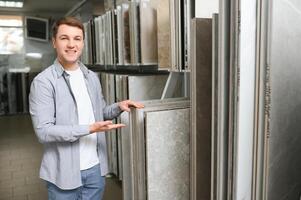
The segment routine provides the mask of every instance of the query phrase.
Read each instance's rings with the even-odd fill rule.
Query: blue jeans
[[[49,182],[47,182],[48,195],[48,199],[51,200],[101,200],[104,192],[105,184],[105,178],[101,176],[100,168],[99,164],[91,168],[86,170],[82,170],[81,172],[82,182],[82,186],[78,188],[70,190],[63,190],[59,188],[55,185]]]

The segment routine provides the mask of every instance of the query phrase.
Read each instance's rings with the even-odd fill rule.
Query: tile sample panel
[[[184,100],[181,98],[177,99],[170,99],[160,100],[146,101],[144,102],[145,108],[141,109],[134,109],[131,111],[129,120],[130,124],[130,132],[131,138],[130,138],[132,146],[132,165],[133,163],[132,172],[133,172],[132,183],[133,194],[132,199],[147,199],[147,192],[148,194],[146,182],[147,181],[146,176],[147,172],[146,152],[146,148],[145,143],[146,145],[145,130],[145,113],[150,112],[167,110],[171,110],[187,108],[189,107],[190,103],[188,100]],[[184,118],[180,120],[185,120]],[[167,143],[170,141],[166,141]]]
[[[176,109],[178,110],[157,111],[145,113],[145,121],[146,161],[147,200],[178,200],[189,199],[189,171],[190,163],[189,165],[190,152],[189,123],[190,109]]]
[[[266,192],[267,200],[278,200],[283,199],[287,200],[294,199],[300,199],[301,179],[301,139],[300,135],[301,123],[301,115],[300,111],[301,107],[300,67],[301,59],[300,53],[301,43],[301,29],[300,25],[301,21],[300,14],[301,6],[300,1],[290,1],[274,0],[271,12],[271,29],[269,30],[271,39],[269,56],[267,74],[270,78],[270,96],[265,96],[272,102],[265,110],[269,115],[268,124],[269,129],[266,136],[267,140],[267,147],[266,152],[268,157],[266,166],[267,170],[266,178],[267,184]]]
[[[141,2],[139,15],[140,14],[140,38],[141,60],[141,64],[157,64],[158,62],[157,40],[157,19],[156,10],[151,7],[150,6],[148,2]]]

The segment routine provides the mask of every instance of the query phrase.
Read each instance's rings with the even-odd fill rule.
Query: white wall
[[[212,18],[212,14],[214,13],[218,13],[219,5],[219,0],[195,0],[195,17],[200,18]]]

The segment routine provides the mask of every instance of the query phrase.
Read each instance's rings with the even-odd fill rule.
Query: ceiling
[[[0,8],[0,14],[3,13],[11,13],[16,14],[14,13],[33,14],[52,13],[55,15],[63,15],[73,8],[75,6],[84,0],[24,0],[24,4],[23,8],[18,9],[6,8]]]

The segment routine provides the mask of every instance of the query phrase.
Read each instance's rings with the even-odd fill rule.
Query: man
[[[84,44],[84,31],[82,23],[74,17],[67,17],[59,20],[54,24],[52,42],[57,54],[57,58],[53,64],[38,75],[32,83],[29,99],[30,103],[30,112],[35,132],[39,140],[44,146],[44,152],[40,170],[40,177],[46,181],[47,185],[49,199],[64,200],[74,200],[78,199],[89,200],[101,200],[104,190],[105,180],[103,176],[108,172],[107,161],[106,143],[104,131],[108,131],[114,129],[126,126],[122,124],[113,124],[110,120],[116,117],[123,111],[130,111],[129,107],[143,108],[142,104],[128,100],[117,103],[107,106],[102,95],[100,83],[95,73],[87,69],[79,60]]]

